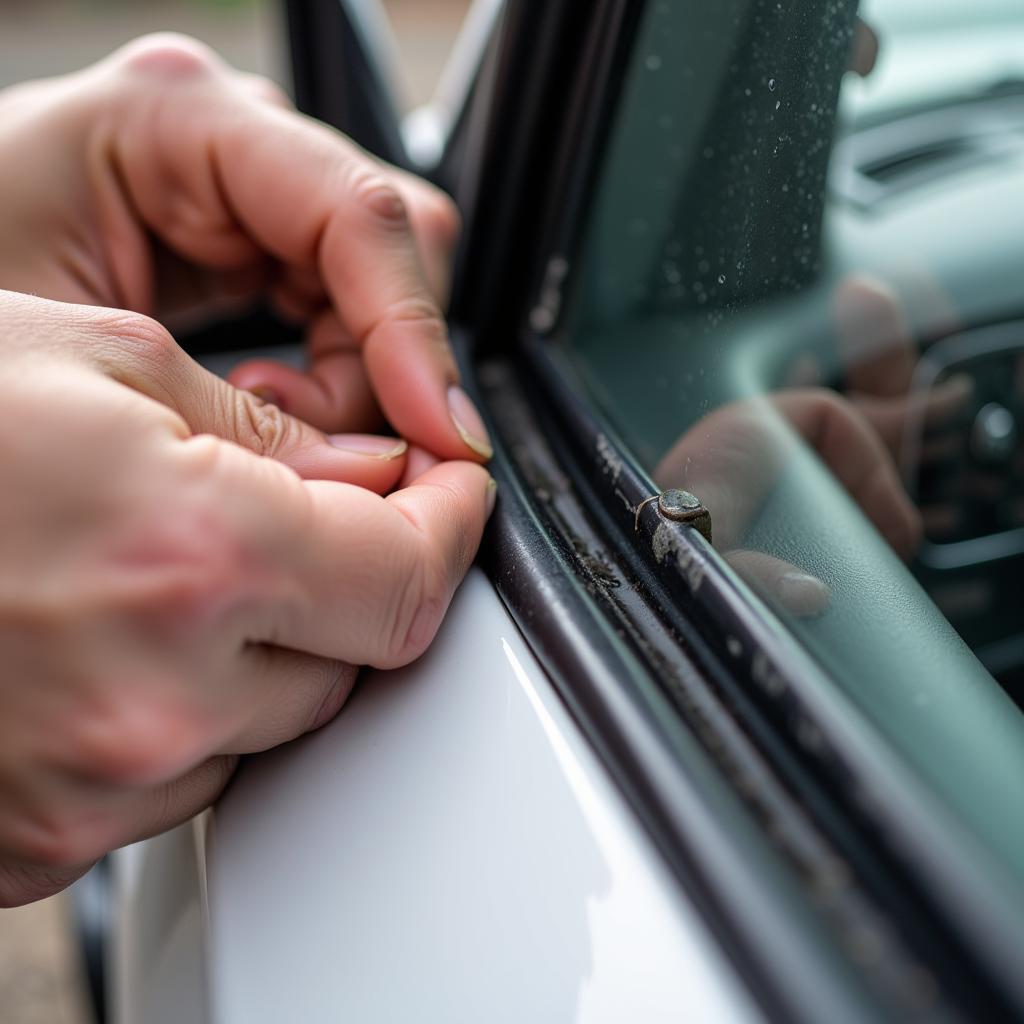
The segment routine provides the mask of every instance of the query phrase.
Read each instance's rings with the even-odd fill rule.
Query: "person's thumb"
[[[121,382],[177,411],[193,434],[211,434],[288,465],[304,478],[343,481],[384,493],[396,486],[405,468],[406,443],[398,438],[359,434],[325,434],[249,392],[234,387],[203,368],[182,350],[163,326],[151,318],[132,313],[105,310],[104,329],[111,343],[98,348],[100,368]]]

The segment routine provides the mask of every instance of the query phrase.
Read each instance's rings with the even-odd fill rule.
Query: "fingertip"
[[[413,486],[454,483],[463,488],[468,492],[484,492],[491,477],[486,468],[478,463],[467,460],[436,460],[429,468],[413,481]],[[429,459],[435,458],[427,452]]]
[[[448,344],[443,322],[425,316],[414,323],[396,319],[377,328],[366,342],[363,353],[369,375],[388,420],[401,435],[445,460],[487,461],[493,454],[490,440],[482,418],[469,396],[458,384],[458,372]]]
[[[474,457],[487,461],[493,456],[493,450],[487,430],[477,408],[464,390],[459,385],[450,385],[447,391],[447,401],[450,418],[462,442]]]
[[[482,465],[464,460],[456,460],[437,463],[420,475],[402,490],[395,492],[387,499],[405,510],[425,507],[422,500],[427,492],[441,496],[440,506],[430,499],[428,503],[433,506],[432,516],[438,520],[438,526],[458,536],[475,551],[487,519],[493,506],[492,476]],[[473,556],[470,552],[466,565]]]
[[[773,604],[779,605],[788,612],[800,618],[810,618],[819,616],[827,610],[831,600],[831,590],[825,582],[789,563],[763,552],[748,550],[733,550],[725,556],[728,563],[740,576]]]
[[[776,592],[779,600],[790,612],[799,617],[815,617],[822,614],[830,603],[831,591],[820,579],[795,569],[780,576],[776,584]]]

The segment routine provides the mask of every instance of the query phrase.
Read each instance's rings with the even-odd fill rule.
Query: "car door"
[[[745,731],[741,740],[710,729],[709,750],[730,750],[722,769],[745,763],[739,784],[775,835],[792,835],[774,814],[787,804],[812,831],[821,861],[787,850],[831,894],[839,864],[844,918],[857,936],[870,918],[869,988],[906,1001],[896,1015],[991,1004],[1008,1014],[1015,971],[1002,943],[1020,927],[1020,855],[1015,781],[1021,769],[1021,724],[1014,681],[1021,613],[1012,513],[1020,448],[1001,465],[984,454],[988,405],[1020,410],[1019,344],[1009,342],[1019,310],[1020,225],[1004,197],[1021,187],[1017,158],[989,158],[989,146],[1017,148],[1019,103],[1012,66],[984,60],[1005,34],[1019,39],[1019,12],[1004,4],[966,13],[952,6],[913,18],[900,4],[752,4],[626,4],[603,7],[622,49],[588,51],[572,109],[576,133],[560,124],[546,140],[562,154],[546,186],[551,219],[519,331],[528,392],[544,394],[546,432],[573,460],[569,482],[599,525],[598,591],[648,659],[661,659],[631,602],[640,594],[711,681],[710,693],[677,670],[668,686],[699,736],[717,705]],[[860,149],[862,166],[888,187],[867,206],[845,191],[847,146]],[[974,611],[1001,641],[988,649],[954,608],[979,594]],[[685,521],[688,504],[709,509],[713,549]],[[933,594],[999,679],[985,671],[935,606]],[[981,475],[1002,520],[977,515]],[[958,525],[942,535],[928,480]],[[965,576],[935,581],[936,549]],[[574,522],[568,534],[593,570],[586,532]],[[950,83],[934,71],[955,56],[960,69]],[[734,907],[738,942],[749,941],[742,912]],[[979,557],[974,541],[1007,541]],[[973,335],[995,321],[1001,341]],[[772,942],[762,935],[749,952],[756,959]],[[694,493],[651,502],[665,488]]]
[[[1012,1018],[1024,1002],[1016,959],[1022,925],[1020,778],[1024,741],[1007,644],[1020,621],[1005,559],[969,559],[950,580],[929,549],[1003,533],[975,509],[974,475],[997,476],[1013,498],[1013,455],[993,473],[982,411],[994,404],[1013,414],[1014,345],[966,345],[964,332],[1013,320],[1022,300],[1006,261],[1022,255],[1010,208],[983,200],[1019,186],[1012,102],[969,69],[1000,34],[1020,29],[1009,7],[949,24],[948,52],[964,53],[960,92],[944,90],[927,73],[943,43],[884,4],[727,2],[716,5],[605,0],[586,5],[509,0],[480,43],[433,176],[454,194],[466,219],[451,313],[454,342],[495,441],[500,501],[474,570],[430,654],[402,673],[366,677],[348,709],[322,733],[248,763],[210,820],[125,856],[119,978],[121,1019],[180,1019],[183,989],[211,1019],[649,1020],[673,1017],[827,1020]],[[386,157],[413,162],[385,105],[354,6],[292,3],[307,107],[346,126],[338,95],[361,96],[351,127]],[[1000,629],[975,638],[962,602],[980,580]],[[857,86],[846,68],[864,71],[876,36],[904,61]],[[953,533],[919,522],[907,488],[924,508],[954,506]],[[982,140],[947,137],[955,120],[990,124]],[[1003,686],[962,641],[929,594],[939,597]],[[981,448],[943,457],[941,443],[978,434]],[[953,246],[928,233],[935,222],[964,225]],[[337,61],[348,46],[358,53],[350,76]],[[986,158],[994,139],[1011,150],[995,162]]]

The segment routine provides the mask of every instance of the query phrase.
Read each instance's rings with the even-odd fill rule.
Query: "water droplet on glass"
[[[781,101],[776,101],[775,106],[775,110],[779,110],[781,106]]]
[[[776,81],[773,77],[768,80],[768,85],[769,91],[774,91],[776,87]]]
[[[725,284],[727,279],[725,274],[719,274],[718,279],[718,283],[721,285]]]

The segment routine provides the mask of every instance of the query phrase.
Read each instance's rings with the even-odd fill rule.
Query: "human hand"
[[[903,487],[893,460],[873,427],[849,401],[825,388],[801,388],[728,404],[704,417],[681,437],[660,462],[654,473],[660,487],[682,487],[698,496],[713,518],[715,547],[747,582],[800,617],[820,614],[832,597],[825,583],[800,568],[765,552],[749,550],[742,545],[750,525],[799,445],[810,445],[900,557],[909,558],[920,541],[920,519]]]
[[[308,375],[263,361],[237,368],[232,379],[325,431],[374,429],[380,422],[378,406],[399,434],[441,458],[485,459],[490,453],[485,427],[460,387],[441,312],[448,288],[448,260],[459,226],[454,205],[440,191],[374,159],[334,131],[294,113],[271,83],[231,70],[201,44],[177,36],[140,40],[84,72],[0,93],[0,195],[4,199],[0,240],[0,287],[74,302],[121,307],[162,318],[223,308],[262,295],[306,325],[311,365]]]
[[[467,461],[436,464],[409,486],[383,497],[408,469],[402,443],[345,436],[334,447],[322,434],[203,371],[156,322],[136,314],[0,292],[0,475],[0,818],[0,903],[13,906],[61,890],[107,850],[171,828],[211,803],[229,778],[238,754],[267,748],[323,724],[336,713],[351,688],[358,663],[390,668],[413,660],[427,646],[477,546],[493,496],[486,470]]]

